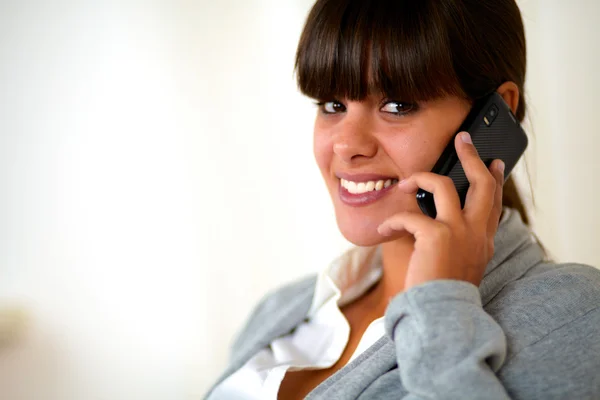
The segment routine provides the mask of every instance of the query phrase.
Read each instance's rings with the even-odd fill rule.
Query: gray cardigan
[[[542,399],[600,399],[600,270],[581,264],[557,264],[545,262],[540,246],[532,240],[530,232],[515,210],[505,210],[509,215],[500,224],[495,240],[495,255],[486,268],[483,281],[479,287],[463,281],[441,280],[429,282],[400,293],[392,299],[385,313],[386,334],[358,357],[319,385],[308,395],[307,399]],[[287,334],[306,318],[313,296],[316,278],[312,276],[281,288],[265,297],[255,309],[233,345],[231,362],[215,386],[242,366],[258,351],[268,345],[274,338]]]

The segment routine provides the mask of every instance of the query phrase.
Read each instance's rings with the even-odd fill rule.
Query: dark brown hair
[[[526,112],[524,89],[526,69],[526,46],[524,28],[519,8],[513,0],[318,0],[309,13],[297,49],[295,66],[299,90],[309,97],[322,100],[342,97],[354,101],[364,100],[370,93],[381,93],[387,97],[411,102],[431,100],[448,95],[455,95],[472,101],[489,93],[506,81],[512,81],[519,87],[520,95],[516,116],[522,123]],[[526,211],[513,179],[509,177],[504,186],[503,204],[518,210],[524,222],[529,223]]]

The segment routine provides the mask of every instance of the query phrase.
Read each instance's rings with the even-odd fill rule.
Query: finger
[[[412,175],[408,178],[398,183],[398,189],[406,193],[416,193],[420,188],[433,194],[435,204],[437,212],[436,219],[440,221],[449,222],[462,218],[462,214],[460,200],[455,186],[451,178],[441,175],[429,172],[419,172]]]
[[[438,228],[442,224],[431,218],[423,214],[411,212],[401,212],[389,218],[378,227],[378,232],[384,236],[391,236],[394,232],[401,231],[407,231],[417,238],[422,235],[426,235],[430,232],[432,232]]]
[[[496,181],[496,190],[494,196],[494,205],[492,209],[488,223],[488,237],[493,240],[497,231],[503,207],[502,201],[503,197],[504,174],[505,164],[500,160],[495,160],[490,167],[490,172],[493,174]]]
[[[462,132],[455,138],[455,147],[466,176],[470,184],[465,202],[464,212],[466,218],[472,221],[480,221],[486,225],[490,213],[494,204],[494,195],[496,187],[496,182],[493,176],[479,156],[477,151],[471,141],[470,135],[466,132]]]

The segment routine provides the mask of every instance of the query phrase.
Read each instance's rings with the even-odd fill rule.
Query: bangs
[[[439,0],[384,0],[376,1],[354,0],[318,0],[308,17],[297,48],[295,65],[298,87],[304,95],[316,99],[344,98],[354,101],[362,101],[370,94],[381,94],[393,99],[407,101],[426,101],[449,95],[465,96],[454,68],[446,23],[441,13]]]

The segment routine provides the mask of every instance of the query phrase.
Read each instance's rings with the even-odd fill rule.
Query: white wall
[[[231,336],[263,292],[287,280],[318,270],[348,245],[337,232],[329,199],[311,155],[313,106],[296,92],[292,71],[296,42],[311,1],[241,0],[186,2],[57,3],[0,1],[0,309],[21,310],[27,324],[18,342],[0,351],[0,399],[179,399],[200,397],[224,367]],[[544,0],[543,7],[536,1],[521,1],[528,29],[530,54],[529,85],[536,137],[530,159],[538,208],[536,224],[545,243],[560,260],[577,260],[600,266],[600,258],[594,251],[600,228],[600,211],[594,208],[600,163],[594,152],[598,147],[594,94],[600,90],[598,38],[594,17],[600,14],[600,2],[580,0],[568,3]]]
[[[597,120],[599,103],[596,94],[600,89],[600,30],[596,20],[600,13],[600,2],[596,0],[580,0],[567,3],[556,0],[521,0],[520,4],[526,27],[529,51],[528,87],[530,112],[533,123],[534,145],[530,154],[532,177],[537,207],[535,218],[537,230],[544,242],[557,260],[573,260],[600,266],[600,256],[597,251],[600,234],[600,211],[598,204],[600,177],[600,131]]]

